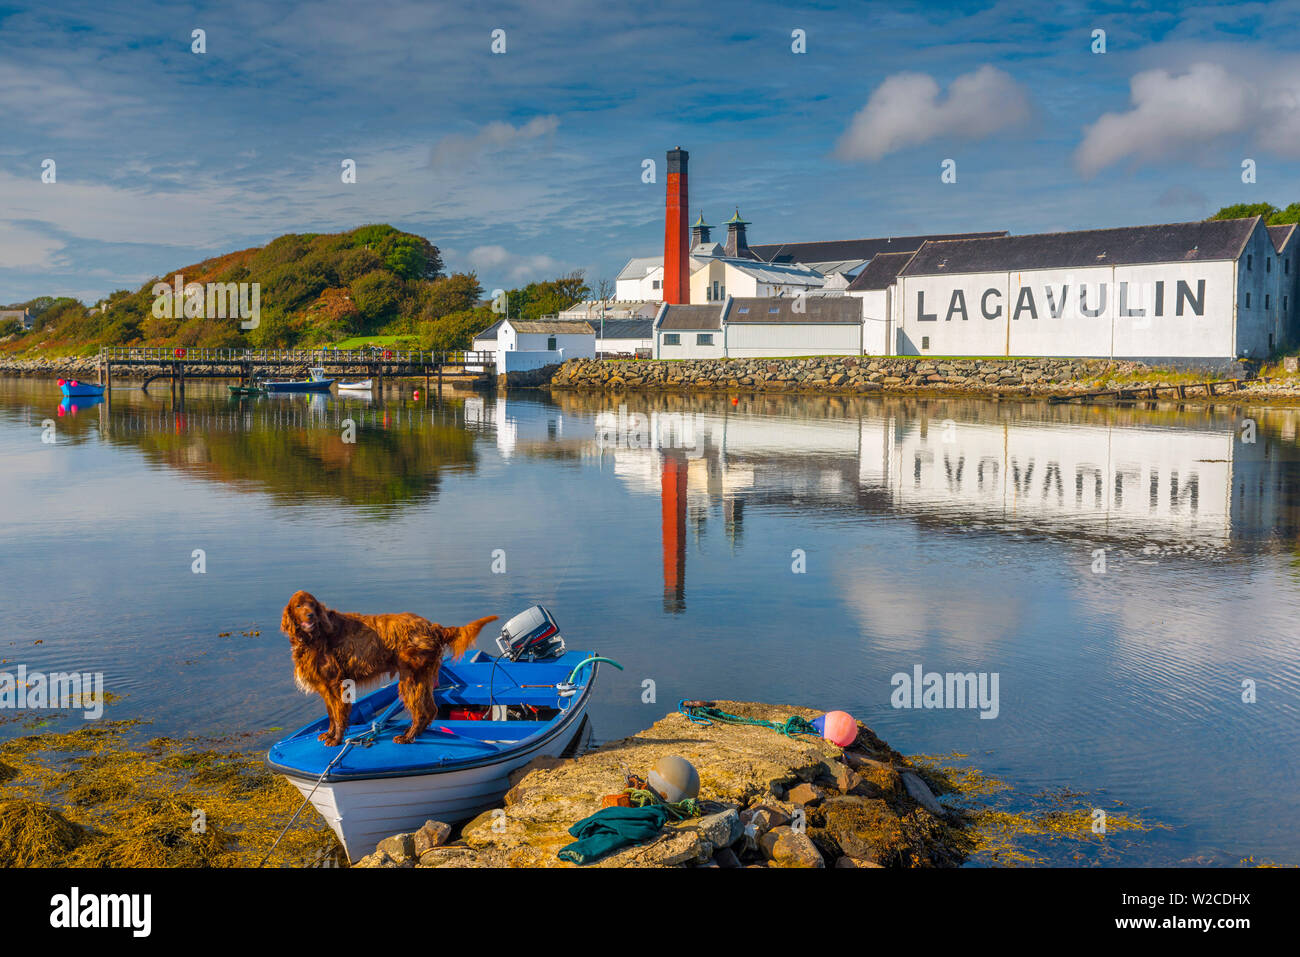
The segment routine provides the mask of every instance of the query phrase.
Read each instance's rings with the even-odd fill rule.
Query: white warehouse
[[[882,316],[897,330],[896,351],[903,355],[1120,357],[1146,360],[1262,358],[1293,337],[1297,270],[1291,227],[1268,227],[1259,217],[995,238],[926,242],[899,271],[893,285],[880,289],[850,286],[850,293],[863,298],[865,322],[872,324]]]
[[[792,298],[730,297],[720,303],[680,305],[664,304],[655,319],[654,357],[663,359],[787,357],[813,355],[861,355],[863,350],[862,304],[856,297],[801,296]]]

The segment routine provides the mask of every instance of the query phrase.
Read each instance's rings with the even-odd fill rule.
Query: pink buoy
[[[75,388],[79,386],[79,381],[75,379],[71,381],[70,385]]]
[[[62,378],[59,378],[56,384],[61,387],[66,384],[66,380]]]
[[[846,712],[837,710],[828,713],[816,719],[812,723],[822,734],[824,738],[840,747],[847,747],[855,741],[858,733],[858,727],[854,718]]]

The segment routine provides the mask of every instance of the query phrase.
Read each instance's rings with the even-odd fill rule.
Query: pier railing
[[[190,365],[213,365],[330,366],[373,366],[435,368],[446,366],[495,366],[496,357],[494,352],[468,350],[441,352],[376,348],[356,350],[318,349],[306,350],[260,350],[228,348],[174,347],[106,347],[101,348],[100,359],[116,364],[141,365],[183,363]]]

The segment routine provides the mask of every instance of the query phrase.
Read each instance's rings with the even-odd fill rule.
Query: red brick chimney
[[[663,302],[671,304],[690,304],[690,285],[688,230],[688,152],[679,147],[667,152],[667,180],[665,224]]]

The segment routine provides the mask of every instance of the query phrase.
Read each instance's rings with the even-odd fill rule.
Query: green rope
[[[627,787],[625,791],[634,805],[641,808],[650,805],[663,806],[675,820],[683,820],[687,818],[698,816],[700,812],[696,798],[687,798],[677,802],[666,802],[653,791],[631,787]]]
[[[769,728],[789,737],[802,734],[822,736],[820,732],[806,719],[797,715],[790,716],[783,723],[779,724],[763,719],[743,717],[723,711],[707,702],[691,702],[683,699],[679,703],[678,711],[691,721],[708,727],[716,721],[721,723],[759,726]]]

